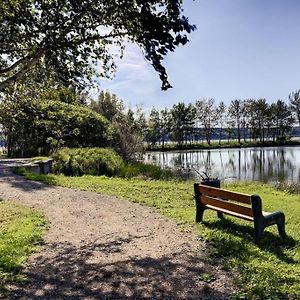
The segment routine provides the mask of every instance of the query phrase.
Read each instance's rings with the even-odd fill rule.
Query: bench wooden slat
[[[250,216],[244,215],[231,211],[217,207],[210,205],[206,205],[207,208],[223,213],[236,217],[249,221],[254,221],[254,218]]]
[[[200,185],[199,186],[200,193],[206,194],[210,196],[222,198],[239,202],[247,204],[251,204],[251,196],[246,194],[237,193],[222,189],[212,187],[208,186]]]
[[[231,211],[240,215],[244,215],[253,218],[253,214],[252,209],[253,208],[244,206],[238,204],[226,201],[221,200],[219,199],[215,199],[205,195],[202,195],[200,199],[200,201],[202,204],[209,205],[214,207],[218,207],[226,210]]]

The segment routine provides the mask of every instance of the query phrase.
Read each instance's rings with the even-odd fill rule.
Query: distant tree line
[[[240,143],[247,140],[264,142],[268,140],[277,141],[284,141],[290,138],[293,127],[300,124],[300,89],[290,94],[288,104],[281,100],[270,104],[264,99],[252,99],[242,100],[240,99],[232,100],[227,107],[224,102],[216,103],[214,99],[203,99],[199,100],[194,103],[186,104],[182,102],[174,105],[171,109],[166,108],[162,110],[152,109],[148,118],[147,129],[145,138],[149,145],[153,147],[158,144],[164,147],[166,140],[171,140],[181,145],[189,143],[196,143],[206,141],[210,146],[212,138],[217,139],[221,145],[221,140],[227,139],[229,141],[235,139]]]
[[[126,108],[121,100],[115,95],[108,92],[102,91],[96,100],[90,100],[86,94],[62,85],[56,81],[39,81],[34,78],[18,85],[4,93],[0,94],[0,122],[1,130],[5,136],[8,156],[23,156],[48,155],[63,147],[110,147],[114,149],[127,161],[133,160],[143,153],[145,146],[145,141],[153,147],[159,144],[163,147],[167,141],[172,140],[179,145],[200,143],[206,141],[210,146],[212,139],[220,141],[236,139],[240,143],[247,140],[259,141],[263,142],[267,140],[284,141],[290,138],[293,126],[300,123],[300,90],[290,94],[288,104],[281,100],[269,105],[265,99],[232,100],[227,107],[223,102],[216,103],[214,99],[203,99],[189,104],[181,103],[175,104],[172,108],[159,110],[153,108],[147,119],[142,109]]]

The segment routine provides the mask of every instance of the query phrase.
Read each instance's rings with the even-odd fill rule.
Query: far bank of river
[[[292,146],[300,146],[300,137],[294,137],[290,140],[284,141],[279,141],[267,140],[263,142],[250,140],[242,141],[239,144],[237,140],[232,140],[229,142],[222,140],[220,144],[218,140],[212,140],[210,145],[207,144],[207,142],[189,143],[184,144],[180,145],[170,141],[166,142],[163,147],[162,144],[160,144],[153,147],[147,146],[147,151],[152,152],[157,152],[155,151],[162,152],[174,151],[191,150],[216,149],[239,148],[248,148],[259,147],[257,148],[265,147],[269,147]]]
[[[206,172],[212,177],[217,177],[229,181],[235,180],[246,181],[259,181],[266,182],[287,181],[300,183],[300,146],[278,146],[276,147],[231,148],[199,150],[180,150],[164,152],[160,151],[147,151],[145,157],[145,162],[149,163],[153,163],[165,169],[170,169],[178,171],[188,177],[196,179],[201,179],[197,172]]]

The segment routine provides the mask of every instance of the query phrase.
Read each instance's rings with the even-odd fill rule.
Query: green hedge
[[[105,175],[110,176],[117,175],[124,164],[122,159],[113,149],[107,148],[74,148],[76,149],[63,148],[55,153],[53,156],[54,160],[53,169],[54,173],[61,173],[65,175],[70,176],[94,175]]]

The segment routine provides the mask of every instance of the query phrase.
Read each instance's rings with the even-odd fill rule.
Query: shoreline
[[[300,141],[275,142],[271,141],[259,142],[242,142],[239,144],[236,142],[227,143],[223,143],[219,144],[219,143],[213,141],[211,145],[209,145],[206,143],[202,144],[196,143],[198,144],[186,144],[182,145],[172,144],[168,144],[163,147],[161,145],[159,146],[151,147],[147,146],[145,150],[147,152],[164,152],[186,150],[202,150],[225,149],[229,149],[250,148],[269,147],[292,146],[300,146]]]

